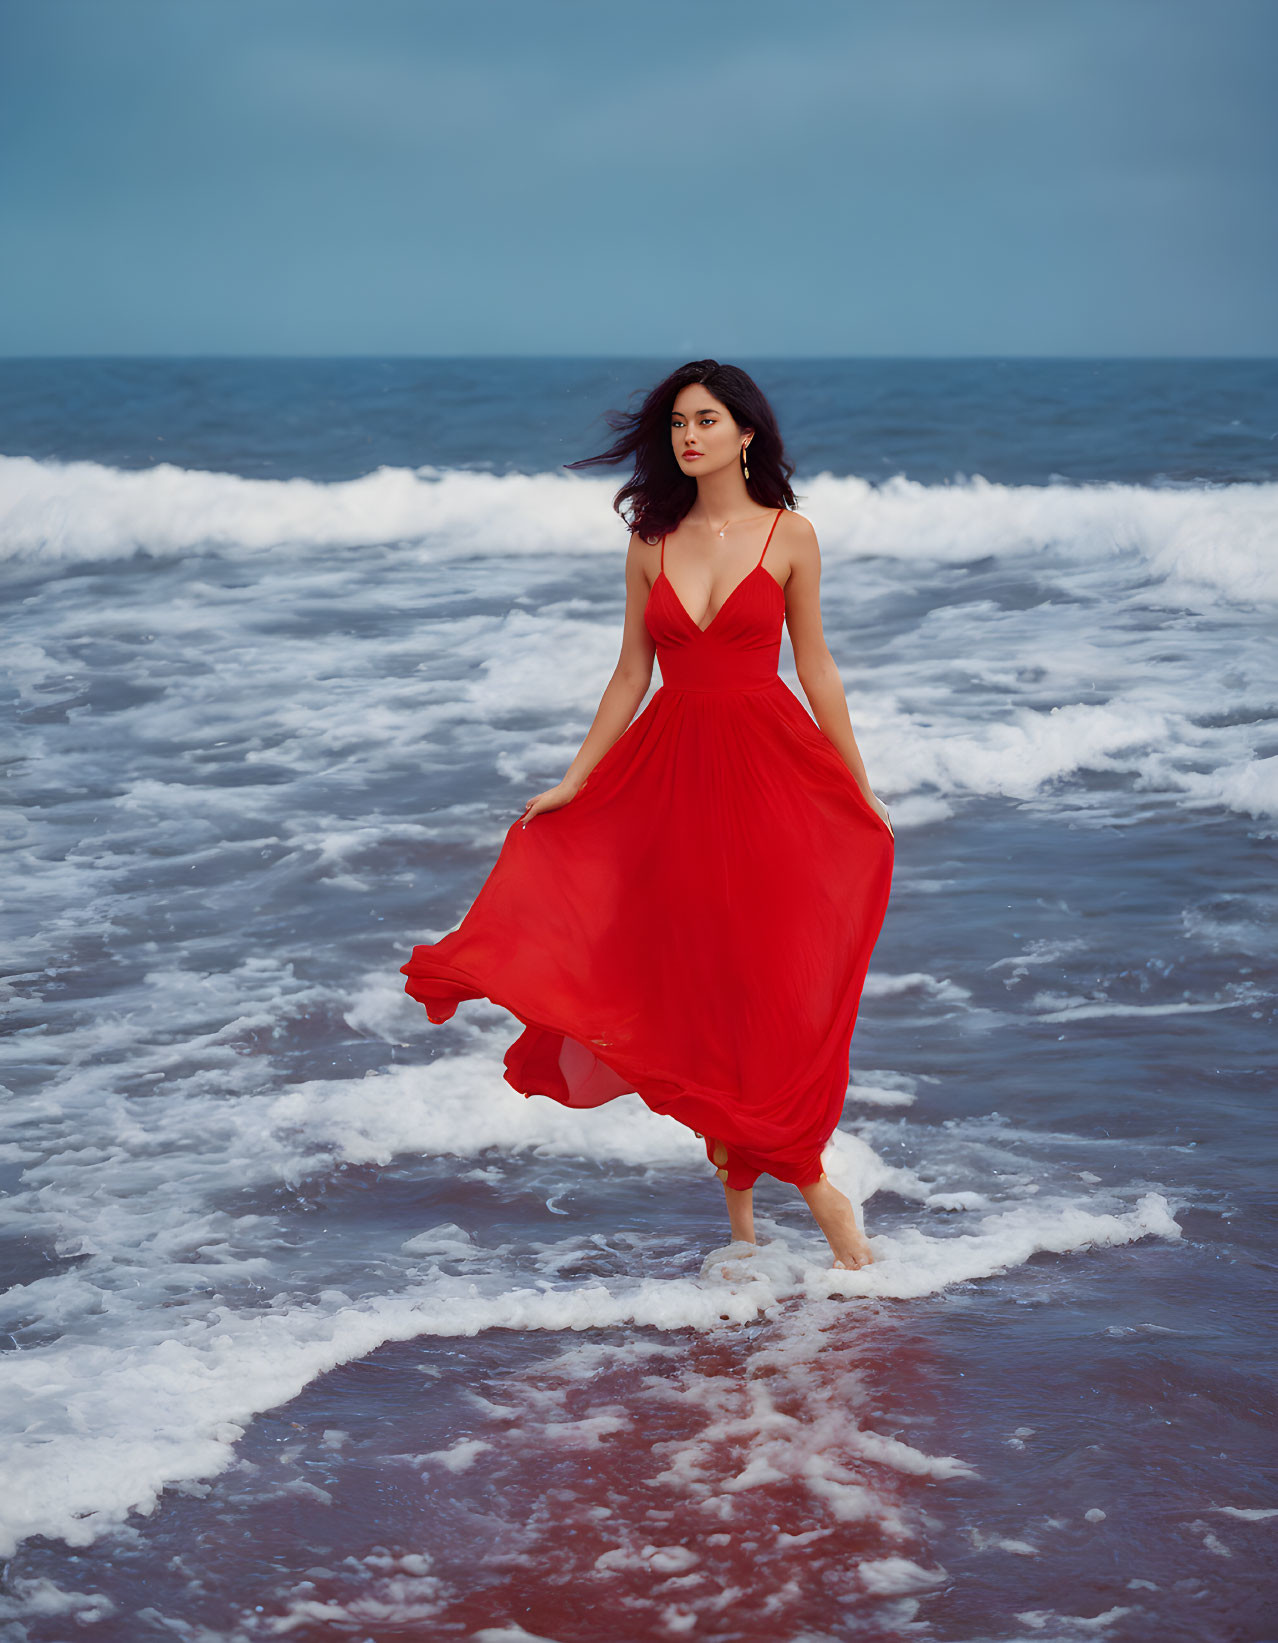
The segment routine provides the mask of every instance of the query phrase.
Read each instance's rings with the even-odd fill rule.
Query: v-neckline
[[[658,580],[664,579],[674,601],[680,611],[692,627],[700,634],[705,634],[712,628],[734,597],[756,572],[765,569],[761,560],[742,577],[729,593],[708,623],[703,627],[696,623],[690,616],[663,567],[659,573]],[[780,586],[769,572],[765,572],[776,586]]]

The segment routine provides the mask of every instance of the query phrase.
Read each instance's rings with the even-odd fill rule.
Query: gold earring
[[[747,457],[748,441],[742,445],[741,454],[742,466],[745,480],[749,480],[749,471]]]

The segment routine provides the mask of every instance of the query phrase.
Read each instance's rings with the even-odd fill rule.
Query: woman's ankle
[[[753,1218],[752,1188],[741,1191],[729,1188],[725,1185],[724,1189],[726,1204],[733,1241],[753,1244],[756,1240]]]

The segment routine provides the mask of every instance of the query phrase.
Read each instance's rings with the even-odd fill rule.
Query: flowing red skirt
[[[893,864],[892,832],[869,806],[834,746],[776,674],[744,689],[660,689],[598,764],[571,803],[509,827],[496,863],[459,927],[434,944],[416,946],[404,969],[407,990],[437,1023],[448,1020],[462,1000],[484,997],[508,1009],[525,1027],[505,1055],[505,1079],[518,1091],[578,1107],[599,1106],[628,1091],[703,1136],[709,1157],[727,1149],[726,1184],[744,1189],[762,1172],[802,1186],[820,1179],[822,1151],[839,1121],[847,1089],[851,1039],[866,969],[885,914]]]

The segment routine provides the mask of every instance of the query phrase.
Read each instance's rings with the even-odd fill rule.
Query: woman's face
[[[719,470],[733,463],[739,464],[741,447],[751,436],[751,431],[738,426],[729,410],[702,385],[692,383],[680,390],[673,404],[671,416],[671,434],[673,451],[682,471],[694,477]]]

